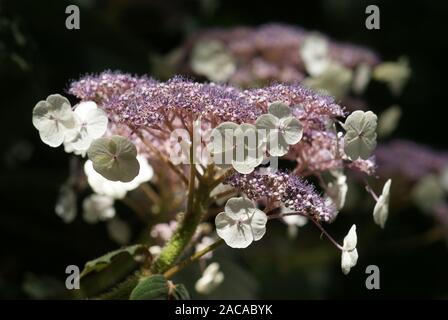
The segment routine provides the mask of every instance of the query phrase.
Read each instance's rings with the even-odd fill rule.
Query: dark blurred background
[[[65,267],[70,264],[82,265],[87,261],[117,247],[109,238],[103,224],[87,225],[79,217],[71,224],[65,224],[53,211],[60,185],[67,179],[70,158],[61,148],[51,149],[42,143],[31,122],[31,112],[36,102],[53,93],[64,93],[70,81],[82,75],[108,69],[140,74],[151,73],[151,56],[169,53],[190,34],[198,29],[217,26],[257,25],[270,22],[282,22],[320,31],[335,39],[367,46],[378,52],[384,60],[395,60],[402,55],[409,56],[412,76],[402,95],[397,99],[381,88],[369,88],[368,101],[378,113],[395,102],[403,108],[403,116],[394,137],[403,137],[441,149],[446,148],[446,90],[448,38],[446,32],[448,1],[374,1],[352,0],[291,1],[167,0],[119,0],[103,1],[85,0],[57,1],[43,0],[39,1],[3,0],[0,4],[0,117],[1,121],[0,178],[0,299],[39,297],[26,290],[27,283],[43,278],[55,282],[65,280]],[[226,277],[238,276],[246,280],[242,297],[265,298],[321,298],[448,297],[448,253],[446,240],[424,242],[417,236],[434,225],[434,220],[413,208],[392,213],[385,230],[381,231],[373,225],[369,212],[358,212],[341,216],[329,229],[340,240],[350,224],[358,223],[360,261],[347,277],[341,273],[337,254],[327,241],[320,241],[318,232],[310,225],[299,231],[299,236],[293,241],[287,241],[285,227],[279,223],[261,242],[242,253],[224,249],[217,254],[218,258],[232,256],[233,263]],[[365,7],[370,4],[378,4],[381,14],[381,29],[369,31],[364,27]],[[81,30],[66,30],[65,25],[65,7],[71,4],[77,4],[81,10]],[[379,265],[381,272],[381,289],[369,291],[365,287],[365,267],[370,264]],[[235,287],[218,297],[232,297]]]

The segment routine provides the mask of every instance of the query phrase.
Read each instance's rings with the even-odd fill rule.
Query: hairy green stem
[[[165,246],[157,259],[154,263],[151,269],[151,273],[163,273],[171,267],[178,259],[191,240],[199,224],[206,213],[210,190],[209,185],[200,179],[196,190],[196,171],[194,161],[194,155],[193,142],[190,148],[190,176],[188,188],[187,210],[177,229]]]
[[[225,240],[220,239],[218,240],[207,247],[182,261],[165,272],[164,275],[167,278],[171,278],[172,276],[180,271],[190,264],[199,259],[206,254],[212,251],[221,245],[224,241]]]

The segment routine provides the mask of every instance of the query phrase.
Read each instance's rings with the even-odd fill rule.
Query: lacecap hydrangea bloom
[[[84,215],[88,222],[108,220],[108,229],[112,237],[122,245],[131,239],[130,229],[124,221],[118,218],[112,202],[119,200],[130,206],[144,223],[152,217],[139,209],[128,192],[134,189],[147,199],[151,213],[156,214],[160,223],[170,227],[170,232],[145,251],[150,257],[141,264],[134,287],[119,286],[130,297],[140,296],[144,283],[169,279],[186,265],[207,255],[223,243],[233,248],[243,249],[251,245],[261,245],[272,219],[291,220],[285,217],[300,217],[315,224],[345,256],[350,253],[351,261],[344,257],[343,270],[345,274],[355,263],[353,246],[339,245],[323,227],[335,219],[347,192],[345,171],[354,169],[370,175],[375,169],[374,159],[370,157],[375,141],[376,122],[370,112],[350,116],[343,122],[348,113],[332,97],[320,94],[299,84],[276,84],[254,89],[240,89],[229,85],[195,82],[178,76],[164,82],[145,77],[107,71],[98,75],[88,75],[72,83],[68,91],[80,101],[73,110],[62,96],[56,101],[39,102],[34,111],[34,121],[45,142],[51,141],[54,146],[65,143],[82,152],[74,154],[86,158],[84,167],[88,182],[96,195],[87,198],[84,204]],[[214,269],[198,285],[199,291],[205,292],[223,279],[216,279],[218,272]],[[192,244],[198,245],[202,240],[218,236],[218,240],[199,249],[184,261],[178,261]],[[287,172],[276,167],[279,158],[291,159],[296,166],[295,170]],[[306,178],[313,176],[319,179],[323,173],[331,173],[334,180],[315,186]],[[379,215],[383,227],[387,215],[383,205],[387,203],[387,194],[382,194],[382,209]],[[72,117],[79,124],[76,135],[70,134]],[[224,163],[217,163],[216,155],[224,152],[229,154]],[[208,210],[212,205],[223,209],[214,214]],[[183,161],[175,161],[173,155],[181,152]],[[57,129],[62,118],[65,123],[61,134]],[[173,292],[181,289],[171,283]],[[296,219],[296,225],[304,225]]]

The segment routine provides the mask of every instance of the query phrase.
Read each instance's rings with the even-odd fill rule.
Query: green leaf
[[[172,298],[175,300],[189,300],[191,299],[188,291],[184,285],[182,284],[176,284],[174,288],[171,293]]]
[[[108,253],[96,259],[90,261],[86,263],[84,268],[80,276],[83,277],[92,272],[96,272],[100,271],[105,268],[112,263],[113,259],[122,254],[128,254],[133,257],[135,257],[141,254],[147,254],[147,247],[141,244],[137,244],[131,246],[125,247]]]
[[[132,291],[130,296],[130,300],[161,300],[168,299],[169,295],[169,287],[168,282],[163,275],[153,275],[143,279],[139,283]]]

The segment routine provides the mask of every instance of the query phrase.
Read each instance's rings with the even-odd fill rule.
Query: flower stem
[[[195,183],[194,179],[190,182],[188,200],[188,206],[182,221],[180,222],[178,227],[171,238],[167,243],[159,256],[152,266],[151,271],[153,273],[163,273],[171,267],[175,263],[189,243],[202,219],[207,211],[207,202],[208,204],[210,190],[208,185],[200,182],[198,188],[191,187],[191,184]]]
[[[164,275],[166,278],[170,278],[175,274],[183,269],[187,266],[196,261],[206,254],[212,251],[221,245],[221,244],[225,242],[221,239],[220,239],[215,242],[209,246],[189,257],[182,261],[165,272]]]

